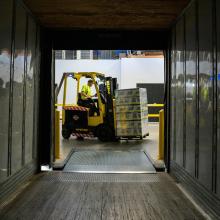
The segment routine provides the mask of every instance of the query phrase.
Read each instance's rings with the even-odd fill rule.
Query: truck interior
[[[215,0],[167,0],[101,1],[97,0],[91,1],[65,0],[61,1],[39,0],[0,0],[0,102],[1,108],[0,123],[0,219],[144,219],[220,219],[220,110],[220,83],[219,79],[220,65],[220,2]],[[159,51],[163,53],[164,65],[163,103],[147,103],[144,82],[138,82],[135,88],[118,88],[116,79],[102,72],[90,71],[64,71],[60,80],[56,82],[56,51],[75,50],[98,50],[117,50],[122,47],[134,50]],[[130,105],[138,105],[128,94],[132,94],[139,103],[137,108],[154,107],[163,111],[155,113],[147,113],[158,117],[158,122],[150,121],[150,117],[142,118],[157,126],[149,127],[149,133],[144,130],[144,136],[135,134],[135,128],[131,136],[119,134],[120,125],[124,125],[119,115],[121,110],[127,117]],[[91,104],[86,103],[84,98],[87,94],[80,83],[83,77],[88,87],[90,81],[95,93]],[[74,103],[68,103],[66,90],[69,80],[74,80],[76,97]],[[148,149],[157,149],[155,161]],[[133,127],[137,126],[133,122],[125,122]],[[57,99],[62,90],[61,102]]]

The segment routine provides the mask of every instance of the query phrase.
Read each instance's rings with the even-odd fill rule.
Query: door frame
[[[146,50],[159,50],[164,51],[165,67],[165,96],[164,100],[165,104],[165,157],[165,162],[168,172],[170,165],[169,133],[170,113],[170,79],[169,75],[170,71],[170,55],[168,39],[169,39],[169,31],[164,30],[160,31],[155,30],[151,31],[136,30],[132,31],[126,30],[67,30],[49,29],[41,28],[41,60],[40,83],[39,131],[39,167],[44,164],[51,166],[54,158],[54,120],[55,122],[54,114],[55,94],[54,90],[55,84],[55,59],[54,50],[72,50],[83,49],[90,50],[99,48],[105,50],[122,48]]]

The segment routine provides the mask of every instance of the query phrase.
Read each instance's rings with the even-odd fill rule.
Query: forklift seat
[[[78,93],[78,98],[77,105],[80,106],[84,107],[89,108],[89,115],[91,116],[95,115],[94,114],[95,111],[99,117],[100,114],[99,109],[96,107],[94,101],[92,106],[91,107],[91,103],[85,102],[87,101],[82,100],[81,95],[81,93]]]

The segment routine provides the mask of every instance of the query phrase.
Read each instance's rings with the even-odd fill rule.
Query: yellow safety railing
[[[149,104],[146,106],[151,107],[158,107],[159,108],[164,107],[164,104]],[[159,118],[159,114],[148,114],[148,118]],[[63,107],[65,105],[62,104],[55,104],[56,107]],[[65,104],[66,107],[67,106],[72,106],[75,104]]]
[[[148,107],[164,107],[164,104],[158,104],[154,103],[156,104],[148,104]]]
[[[55,104],[55,108],[59,107],[63,107],[63,106],[67,107],[70,106],[74,106],[74,104],[64,104],[66,105],[60,104]],[[60,114],[60,120],[62,120],[62,114]]]
[[[163,160],[164,158],[164,110],[160,110],[159,115],[159,143],[158,156],[158,160]]]
[[[156,104],[148,104],[148,107],[158,107],[159,108],[164,107],[164,104],[158,104],[154,103]],[[159,118],[159,114],[148,114],[148,118]]]
[[[56,110],[55,111],[55,157],[56,159],[60,159],[60,155],[61,157],[60,152],[60,111]]]

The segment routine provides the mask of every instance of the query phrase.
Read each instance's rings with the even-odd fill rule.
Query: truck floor
[[[83,220],[92,219],[96,220],[101,219],[116,219],[137,220],[141,219],[146,220],[148,219],[155,220],[165,219],[163,220],[196,219],[202,220],[204,218],[178,188],[174,180],[167,173],[147,174],[98,174],[72,173],[57,171],[53,171],[40,174],[34,178],[26,188],[11,202],[0,211],[0,219],[10,220],[19,219],[25,220],[40,219],[81,219]]]

